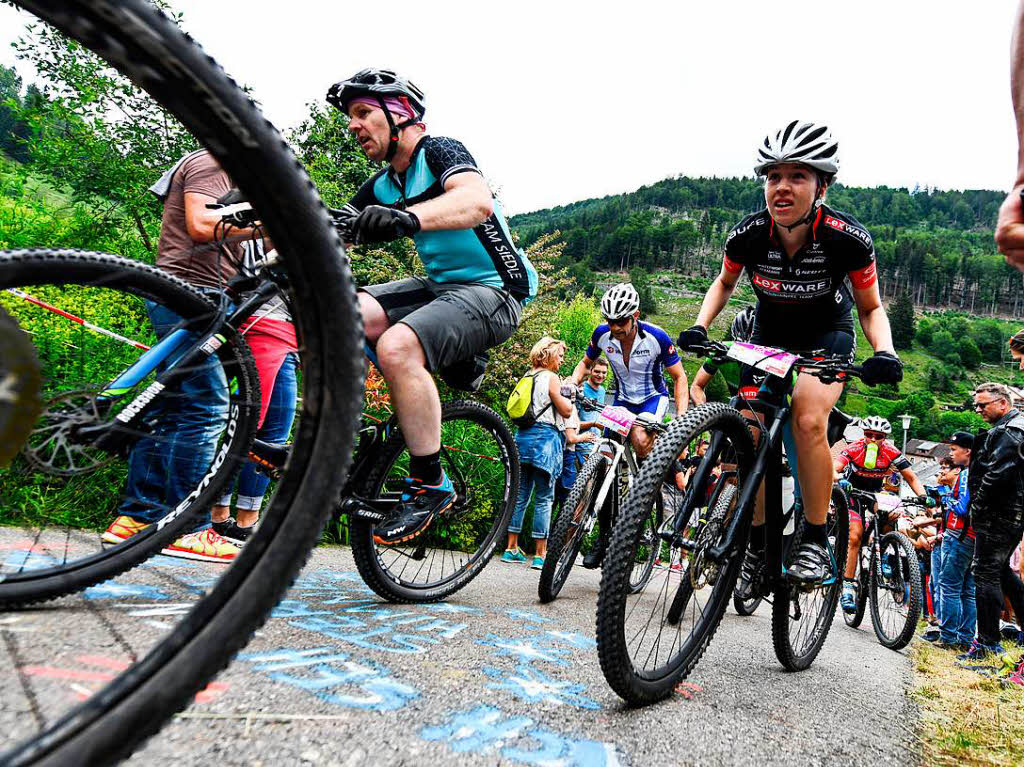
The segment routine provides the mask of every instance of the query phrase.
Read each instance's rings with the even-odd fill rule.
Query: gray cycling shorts
[[[438,283],[422,277],[412,277],[402,280],[359,288],[380,303],[391,325],[401,322],[414,331],[425,353],[428,369],[434,372],[500,344],[509,338],[517,329],[522,313],[522,305],[506,291],[485,285],[472,283]]]

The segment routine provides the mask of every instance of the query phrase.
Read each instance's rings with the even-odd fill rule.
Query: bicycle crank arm
[[[340,512],[355,518],[363,519],[375,523],[390,519],[395,514],[395,500],[368,499],[353,495],[343,499],[340,505]]]

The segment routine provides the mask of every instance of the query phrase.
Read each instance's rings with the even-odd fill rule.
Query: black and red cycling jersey
[[[766,209],[746,217],[730,231],[726,242],[723,268],[735,275],[746,269],[758,299],[756,326],[775,339],[791,340],[796,345],[811,331],[816,334],[838,330],[853,332],[852,308],[855,304],[846,279],[859,289],[870,287],[877,279],[873,241],[866,229],[851,216],[821,205],[812,226],[810,240],[789,260],[775,231],[774,221]]]
[[[899,471],[910,468],[911,464],[902,452],[890,442],[873,443],[877,446],[877,452],[868,448],[873,444],[863,439],[850,444],[836,459],[840,469],[848,465],[853,469],[848,479],[855,488],[870,492],[878,492],[882,490],[886,476],[894,470]]]

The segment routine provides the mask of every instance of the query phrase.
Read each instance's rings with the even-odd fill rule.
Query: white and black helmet
[[[889,421],[883,417],[877,416],[869,416],[861,420],[861,426],[864,431],[869,431],[882,433],[887,435],[891,434],[892,429]]]
[[[758,148],[756,156],[754,171],[756,175],[764,175],[769,167],[782,163],[800,163],[808,166],[826,177],[827,182],[839,172],[838,143],[831,134],[827,126],[794,120],[773,135],[769,134]]]
[[[640,298],[635,288],[629,283],[620,283],[608,289],[601,299],[601,310],[604,317],[608,319],[621,319],[634,314],[640,307]]]
[[[748,342],[753,334],[756,311],[756,307],[749,305],[742,309],[737,313],[732,322],[730,329],[730,335],[733,341]]]

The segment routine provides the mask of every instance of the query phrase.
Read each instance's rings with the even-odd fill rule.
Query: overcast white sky
[[[385,66],[405,73],[427,92],[430,132],[462,139],[513,214],[623,191],[673,175],[749,175],[753,150],[765,133],[796,117],[828,123],[841,143],[841,179],[848,184],[1008,189],[1015,173],[1016,139],[1009,96],[1008,59],[1014,1],[868,0],[841,3],[816,0],[597,3],[560,0],[507,2],[414,2],[327,3],[310,0],[171,0],[185,15],[187,29],[236,79],[252,86],[268,117],[281,129],[300,122],[310,101],[321,101],[329,85],[365,66]],[[17,37],[26,16],[0,5],[0,63],[16,64],[8,43]]]

